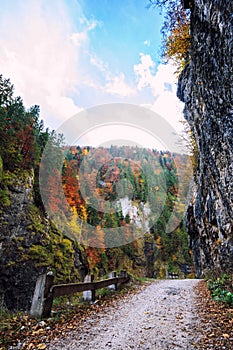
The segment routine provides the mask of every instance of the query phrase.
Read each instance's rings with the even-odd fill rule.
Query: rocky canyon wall
[[[192,41],[190,59],[180,78],[178,88],[178,96],[185,104],[185,117],[190,126],[197,145],[198,153],[198,165],[194,180],[192,201],[189,206],[186,221],[190,240],[190,244],[194,254],[194,258],[197,274],[201,276],[211,269],[222,272],[233,271],[233,4],[232,0],[193,0],[191,14],[191,35]]]
[[[49,270],[52,270],[57,280],[62,282],[73,277],[73,281],[82,280],[87,272],[87,263],[78,246],[60,233],[51,224],[40,209],[36,206],[34,198],[34,175],[33,171],[19,171],[16,173],[4,172],[0,164],[0,307],[7,308],[11,310],[29,310],[31,305],[32,298],[37,278],[41,274]]]

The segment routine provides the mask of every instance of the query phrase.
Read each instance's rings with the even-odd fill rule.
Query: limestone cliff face
[[[30,299],[38,273],[43,272],[44,268],[40,269],[36,269],[34,264],[29,264],[21,258],[31,244],[36,243],[40,238],[38,234],[34,234],[29,228],[31,223],[29,211],[33,201],[32,190],[33,192],[33,173],[19,176],[14,176],[11,174],[5,174],[8,179],[4,181],[4,186],[1,182],[2,192],[2,196],[0,222],[0,274],[0,288],[1,304],[5,307],[12,309],[25,308],[29,308]]]
[[[1,171],[0,184],[0,306],[6,307],[11,310],[19,310],[17,309],[29,310],[37,278],[42,273],[50,269],[60,274],[60,281],[65,281],[67,275],[72,276],[77,280],[83,279],[86,272],[86,265],[81,253],[77,246],[52,228],[48,220],[35,204],[33,193],[34,183],[34,176],[33,172],[23,171],[16,173],[10,173]]]
[[[187,225],[190,238],[190,243],[193,250],[195,263],[198,275],[202,275],[209,269],[228,270],[233,271],[233,4],[232,0],[194,0],[191,17],[191,34],[192,38],[191,59],[180,78],[178,90],[178,95],[185,104],[185,116],[193,132],[199,152],[199,162],[193,186],[193,199],[188,209],[187,220]]]

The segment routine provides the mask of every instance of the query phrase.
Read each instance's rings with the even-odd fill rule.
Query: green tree
[[[27,110],[26,110],[20,97],[14,97],[14,87],[9,80],[0,75],[0,153],[2,157],[5,170],[13,171],[19,168],[22,169],[27,169],[36,168],[38,165],[42,151],[48,139],[49,135],[48,130],[43,131],[43,122],[39,120],[39,106],[34,106]]]

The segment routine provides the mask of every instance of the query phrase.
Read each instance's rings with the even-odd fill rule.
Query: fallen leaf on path
[[[211,298],[210,292],[207,287],[205,281],[200,281],[195,289],[196,291],[196,303],[198,307],[199,321],[199,326],[198,331],[202,338],[198,342],[198,348],[202,350],[208,349],[221,350],[223,349],[228,350],[233,350],[233,330],[232,326],[233,314],[233,309],[223,304],[218,303]]]
[[[221,335],[226,339],[229,339],[230,338],[229,334],[225,334],[227,333]]]
[[[37,347],[37,349],[41,350],[46,349],[46,345],[44,344],[38,344]]]

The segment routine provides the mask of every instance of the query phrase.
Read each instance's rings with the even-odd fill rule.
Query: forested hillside
[[[187,273],[186,266],[192,264],[192,258],[189,251],[187,235],[179,213],[184,213],[184,203],[180,198],[183,190],[187,192],[189,176],[186,156],[135,147],[124,147],[98,148],[63,145],[63,135],[56,135],[54,131],[45,130],[39,115],[39,107],[35,106],[26,111],[21,98],[14,97],[12,84],[1,76],[0,107],[1,134],[0,143],[1,165],[0,201],[1,247],[1,293],[3,304],[10,308],[29,307],[37,275],[51,269],[57,282],[64,282],[82,280],[88,271],[99,277],[110,271],[123,268],[138,276],[165,277],[167,272],[175,271],[183,275],[181,271]],[[45,169],[47,176],[39,181],[39,173],[43,151],[47,143],[52,145],[48,163]],[[58,152],[64,156],[61,178],[62,192],[58,187],[56,161]],[[177,174],[177,163],[182,171],[187,173],[187,181],[180,186]],[[61,230],[58,221],[63,221],[60,212],[68,218],[68,231]],[[165,229],[176,204],[176,208],[172,231]],[[65,195],[69,211],[62,200]],[[47,210],[47,206],[52,214],[51,218]],[[30,298],[24,298],[25,292]]]
[[[187,160],[187,156],[128,146],[94,149],[90,147],[83,148],[73,146],[66,150],[66,155],[63,170],[63,188],[68,202],[73,210],[74,215],[90,225],[96,227],[93,240],[93,232],[86,244],[90,246],[87,251],[88,260],[92,269],[103,269],[116,268],[120,266],[151,277],[154,276],[165,277],[165,271],[178,271],[180,265],[191,264],[187,243],[187,237],[184,226],[178,215],[173,232],[166,232],[166,226],[180,197],[176,167],[177,162],[186,166]],[[184,211],[184,202],[179,202],[179,213]],[[83,239],[89,234],[76,230],[82,235],[78,239]],[[124,256],[126,260],[123,266],[119,256]],[[189,181],[189,168],[185,167],[186,174]],[[188,181],[182,186],[186,187],[183,191],[187,190],[189,185]],[[101,262],[108,262],[108,267]],[[86,182],[82,182],[83,176]],[[87,225],[87,231],[91,227]]]

